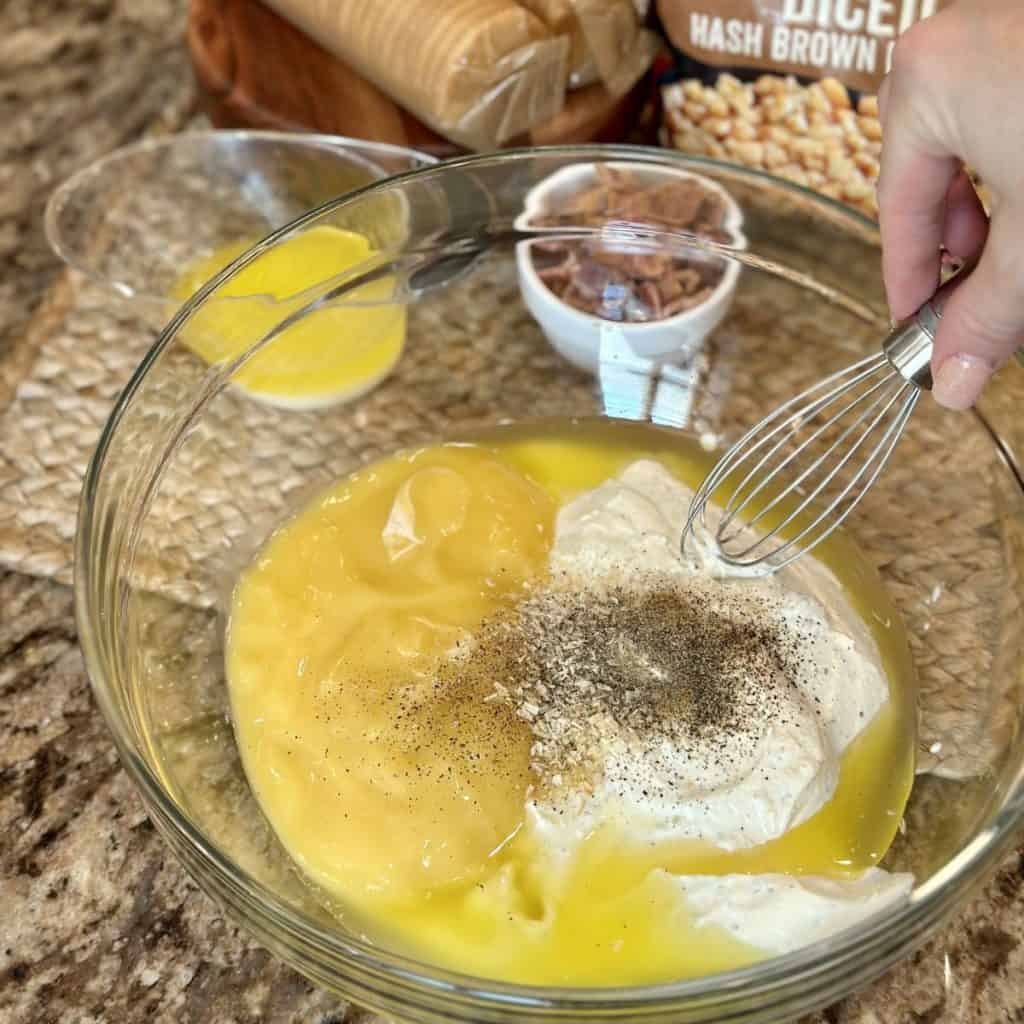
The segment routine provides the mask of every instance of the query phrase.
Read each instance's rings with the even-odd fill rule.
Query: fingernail
[[[967,354],[958,353],[949,357],[941,364],[934,378],[932,391],[934,399],[941,405],[952,410],[965,410],[974,405],[993,371],[991,366],[983,360]]]

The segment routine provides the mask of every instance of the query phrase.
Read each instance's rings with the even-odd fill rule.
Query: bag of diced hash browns
[[[847,203],[874,218],[877,214],[875,192],[882,142],[876,91],[889,68],[895,39],[914,23],[949,5],[953,0],[657,0],[657,10],[674,52],[674,69],[663,77],[661,143],[687,152],[741,163],[779,176]]]

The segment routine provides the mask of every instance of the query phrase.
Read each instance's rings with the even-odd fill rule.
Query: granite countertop
[[[77,644],[70,592],[56,583],[0,571],[0,947],[0,1022],[128,1022],[162,1020],[186,1022],[368,1022],[375,1019],[314,988],[251,942],[189,881],[156,834],[119,763],[91,696]],[[6,0],[0,8],[0,288],[0,393],[32,357],[19,343],[26,324],[60,269],[41,236],[40,211],[50,188],[73,169],[145,131],[172,130],[186,120],[192,103],[190,77],[181,41],[184,0]],[[1024,848],[1009,856],[977,899],[920,953],[864,992],[814,1017],[808,1024],[990,1024],[1024,1019]]]

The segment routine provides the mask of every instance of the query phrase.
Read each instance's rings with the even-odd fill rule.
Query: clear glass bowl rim
[[[998,862],[1024,820],[1024,789],[1020,775],[1013,779],[1012,795],[977,834],[897,911],[883,912],[823,942],[749,966],[702,978],[662,984],[611,988],[566,988],[510,984],[448,971],[321,928],[283,902],[209,842],[180,810],[138,751],[132,728],[113,699],[108,670],[96,639],[99,610],[93,599],[93,546],[98,539],[95,501],[108,451],[119,424],[155,361],[206,297],[265,249],[328,213],[359,201],[366,195],[432,175],[546,156],[578,160],[613,159],[676,164],[769,185],[868,235],[877,235],[877,224],[843,204],[770,175],[708,158],[686,156],[656,147],[584,145],[516,149],[453,159],[396,175],[333,199],[273,232],[214,277],[180,308],[141,362],[115,404],[88,467],[80,501],[75,543],[74,600],[80,640],[95,697],[113,737],[120,757],[158,827],[203,890],[246,916],[246,927],[296,968],[320,980],[325,970],[350,988],[360,972],[385,979],[409,995],[466,1000],[493,1014],[514,1010],[528,1017],[545,1010],[580,1015],[642,1011],[645,1020],[695,1010],[686,1020],[754,1019],[777,1004],[787,1016],[813,1008],[870,981],[926,939]],[[1012,472],[1008,452],[987,423],[986,428]],[[318,972],[304,958],[316,955]]]
[[[165,297],[148,294],[129,285],[95,273],[89,265],[81,261],[65,239],[59,223],[59,216],[68,201],[86,180],[135,155],[196,143],[242,143],[252,141],[277,142],[288,145],[312,147],[324,150],[336,149],[348,152],[357,159],[361,157],[377,170],[371,161],[374,155],[414,160],[427,167],[439,164],[439,158],[409,147],[337,135],[266,130],[199,130],[141,139],[107,153],[74,172],[53,191],[47,201],[43,215],[44,234],[52,250],[63,262],[95,283],[115,291],[124,297],[163,302]],[[289,229],[290,224],[276,230]]]

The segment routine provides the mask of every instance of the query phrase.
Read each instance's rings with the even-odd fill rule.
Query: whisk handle
[[[883,342],[882,349],[890,364],[904,379],[925,390],[931,390],[932,378],[930,366],[934,336],[941,314],[930,310],[927,303],[917,314],[897,324]]]
[[[899,374],[922,389],[930,390],[932,385],[930,365],[934,340],[946,301],[967,275],[962,270],[942,284],[932,297],[912,316],[896,325],[883,344],[883,350],[890,363]]]

